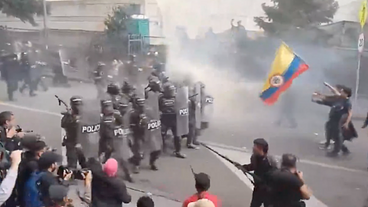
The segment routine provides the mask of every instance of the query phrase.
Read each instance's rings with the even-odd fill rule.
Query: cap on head
[[[51,151],[48,151],[43,153],[38,161],[41,170],[42,169],[47,169],[52,166],[51,165],[55,163],[59,163],[62,162],[62,156]]]
[[[192,204],[187,206],[189,207],[215,207],[214,203],[211,201],[207,199],[200,199],[195,202],[191,203]]]
[[[63,201],[65,197],[67,197],[68,192],[68,188],[62,185],[51,185],[49,188],[49,198],[53,201],[57,202],[61,202]]]
[[[118,163],[115,159],[111,158],[107,160],[103,166],[103,170],[109,177],[113,177],[116,176],[116,175],[118,171]]]

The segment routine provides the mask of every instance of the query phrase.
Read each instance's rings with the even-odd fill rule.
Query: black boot
[[[135,174],[139,174],[140,170],[140,167],[138,166],[134,166],[133,169],[133,173]]]

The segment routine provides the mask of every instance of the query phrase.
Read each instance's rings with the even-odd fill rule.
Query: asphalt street
[[[318,149],[318,142],[324,138],[323,131],[324,123],[328,112],[327,108],[317,107],[311,111],[304,111],[295,115],[298,120],[298,127],[294,129],[274,126],[275,117],[272,109],[250,110],[251,106],[244,106],[245,110],[231,116],[225,111],[221,111],[221,115],[216,115],[209,129],[200,138],[220,152],[239,162],[246,163],[248,159],[253,139],[257,137],[264,137],[270,142],[270,153],[279,156],[286,152],[293,153],[300,157],[299,167],[304,173],[307,183],[312,189],[315,195],[314,202],[307,205],[313,207],[362,207],[367,195],[368,190],[367,169],[367,151],[368,142],[366,138],[367,131],[359,129],[362,123],[355,121],[360,137],[347,145],[353,153],[347,157],[327,158],[324,151]],[[251,196],[251,190],[247,184],[244,176],[239,174],[222,160],[206,149],[202,148],[201,150],[183,150],[189,157],[183,160],[164,155],[158,162],[159,172],[152,172],[144,168],[139,175],[134,176],[136,183],[129,186],[181,201],[190,195],[194,193],[194,182],[190,167],[191,165],[196,172],[207,172],[211,177],[211,192],[219,196],[224,206],[231,207],[248,206]],[[54,95],[57,95],[67,101],[73,95],[80,95],[86,99],[93,99],[97,96],[95,88],[91,85],[76,83],[70,88],[51,88],[46,92],[39,92],[39,96],[30,98],[27,94],[16,94],[17,101],[10,103],[6,101],[5,86],[1,81],[0,106],[1,111],[10,110],[15,113],[19,123],[24,129],[31,129],[45,136],[49,145],[60,149],[61,132],[60,127],[60,112],[64,110],[63,107],[59,107]],[[167,200],[157,197],[161,206],[175,206]],[[218,100],[222,97],[214,97]],[[136,197],[141,194],[135,193]]]

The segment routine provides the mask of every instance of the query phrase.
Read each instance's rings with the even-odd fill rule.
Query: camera
[[[65,166],[60,166],[58,169],[57,174],[59,178],[64,178],[64,175],[72,173],[72,177],[70,178],[77,180],[84,180],[89,170],[87,169],[76,169],[72,170]]]

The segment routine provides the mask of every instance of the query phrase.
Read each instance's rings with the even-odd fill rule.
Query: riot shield
[[[207,94],[202,94],[202,122],[205,123],[209,123],[212,118],[214,111],[214,107],[213,103],[214,99],[213,97]]]
[[[133,85],[135,89],[135,93],[137,98],[141,98],[144,99],[145,97],[145,89],[148,84],[146,78],[145,80],[145,75],[142,70],[138,70],[134,75],[132,78],[132,85]]]
[[[195,104],[195,119],[196,125],[195,123],[196,129],[201,129],[202,116],[202,106],[201,99],[202,101],[201,94],[201,85],[200,83],[196,83],[194,86]]]
[[[126,112],[123,117],[123,124],[120,126],[115,127],[114,131],[114,135],[115,137],[113,141],[113,145],[114,149],[112,156],[117,159],[122,159],[126,161],[133,156],[133,154],[130,147],[129,147],[131,142],[132,136],[130,129],[130,113]]]
[[[158,101],[159,103],[159,93],[155,93],[155,92],[151,91],[147,92],[147,97],[145,105],[145,112],[147,119],[146,123],[147,123],[145,134],[145,140],[151,152],[161,150],[162,146],[161,127],[160,114]]]
[[[85,69],[80,69],[82,68],[77,66],[83,64],[79,62],[76,57],[78,55],[71,51],[67,51],[66,49],[58,49],[59,59],[63,74],[65,76],[69,79],[73,79],[85,81],[89,80],[90,74],[89,70]]]
[[[97,103],[93,102],[90,103],[84,102],[84,104],[80,118],[78,126],[79,126],[79,133],[78,142],[81,146],[82,150],[84,154],[87,159],[91,157],[97,158],[98,156],[99,131],[100,129],[100,113],[98,105],[98,101]]]
[[[185,86],[177,88],[176,101],[175,100],[176,119],[176,123],[177,135],[180,136],[187,135],[189,132],[189,105],[188,100],[189,102],[189,97],[188,95],[189,91],[187,86]]]

